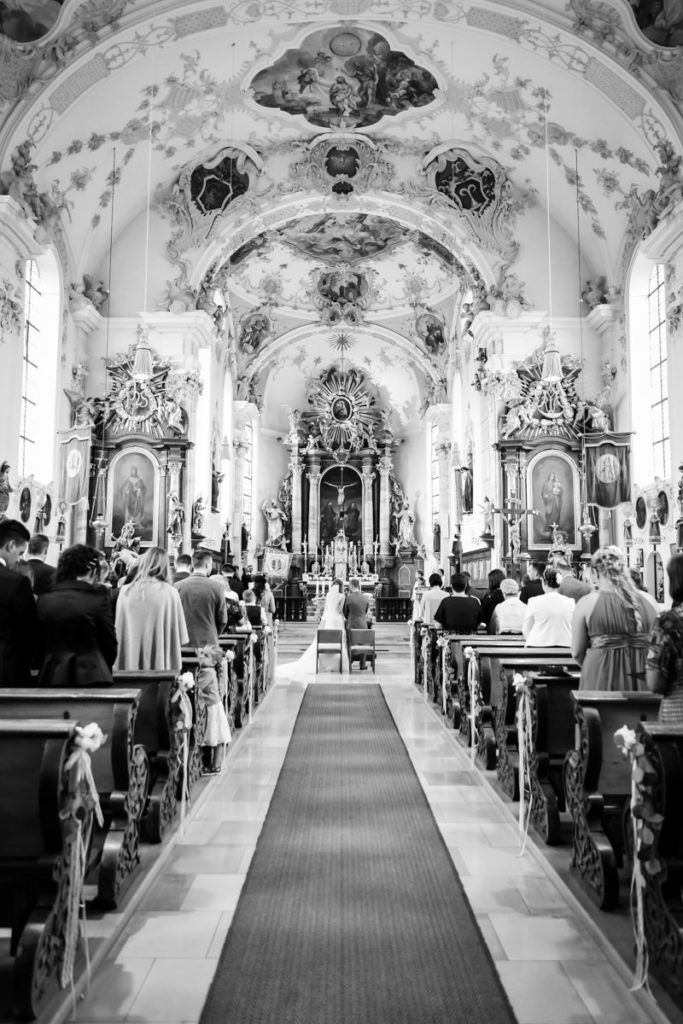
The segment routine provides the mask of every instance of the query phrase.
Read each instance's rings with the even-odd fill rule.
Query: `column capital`
[[[393,464],[392,460],[390,456],[382,456],[379,460],[379,468],[381,477],[384,478],[388,477],[391,472],[393,468]]]

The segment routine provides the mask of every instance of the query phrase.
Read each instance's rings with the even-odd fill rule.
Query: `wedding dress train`
[[[316,670],[316,638],[303,653],[295,662],[279,665],[275,673],[279,677],[293,677],[297,678],[303,675],[315,675],[319,672],[339,672],[339,656],[335,654],[320,654],[318,661],[318,666]],[[343,613],[344,595],[340,590],[338,584],[332,584],[326,598],[322,617],[317,629],[336,629],[342,631],[342,672],[349,672],[349,662],[345,631],[345,621]]]

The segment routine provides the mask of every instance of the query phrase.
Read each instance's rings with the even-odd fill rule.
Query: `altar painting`
[[[135,538],[140,538],[142,544],[148,545],[157,544],[157,518],[159,469],[155,459],[143,448],[128,448],[113,458],[109,468],[108,485],[107,515],[110,539],[119,537],[123,526],[130,521],[135,525]]]
[[[362,482],[355,470],[334,466],[323,475],[320,486],[320,539],[322,545],[331,544],[341,529],[348,541],[360,544],[362,540]]]
[[[564,453],[557,451],[543,451],[530,460],[527,475],[527,507],[537,512],[530,519],[531,524],[529,546],[535,548],[551,548],[553,544],[553,533],[557,528],[565,534],[567,544],[573,547],[579,546],[577,531],[579,516],[578,502],[579,498],[577,467],[574,462]]]

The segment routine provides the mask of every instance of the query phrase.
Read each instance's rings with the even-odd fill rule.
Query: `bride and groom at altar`
[[[355,579],[350,580],[348,594],[344,593],[342,580],[335,579],[327,593],[318,630],[340,630],[346,635],[342,647],[342,672],[349,672],[348,646],[346,638],[350,629],[368,629],[371,625],[369,599],[361,593],[359,580]],[[314,675],[321,671],[338,671],[340,655],[320,653],[316,667],[317,642],[315,638],[312,643],[296,662],[281,666],[279,674],[297,677],[301,675]],[[366,669],[365,658],[360,661],[360,669]]]

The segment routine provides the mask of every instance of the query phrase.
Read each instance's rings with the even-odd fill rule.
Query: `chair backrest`
[[[341,646],[343,634],[343,630],[334,630],[322,629],[317,631],[316,637],[318,643],[339,643]]]
[[[349,640],[350,646],[358,645],[369,646],[374,646],[375,642],[375,631],[371,629],[351,629],[349,632]]]

